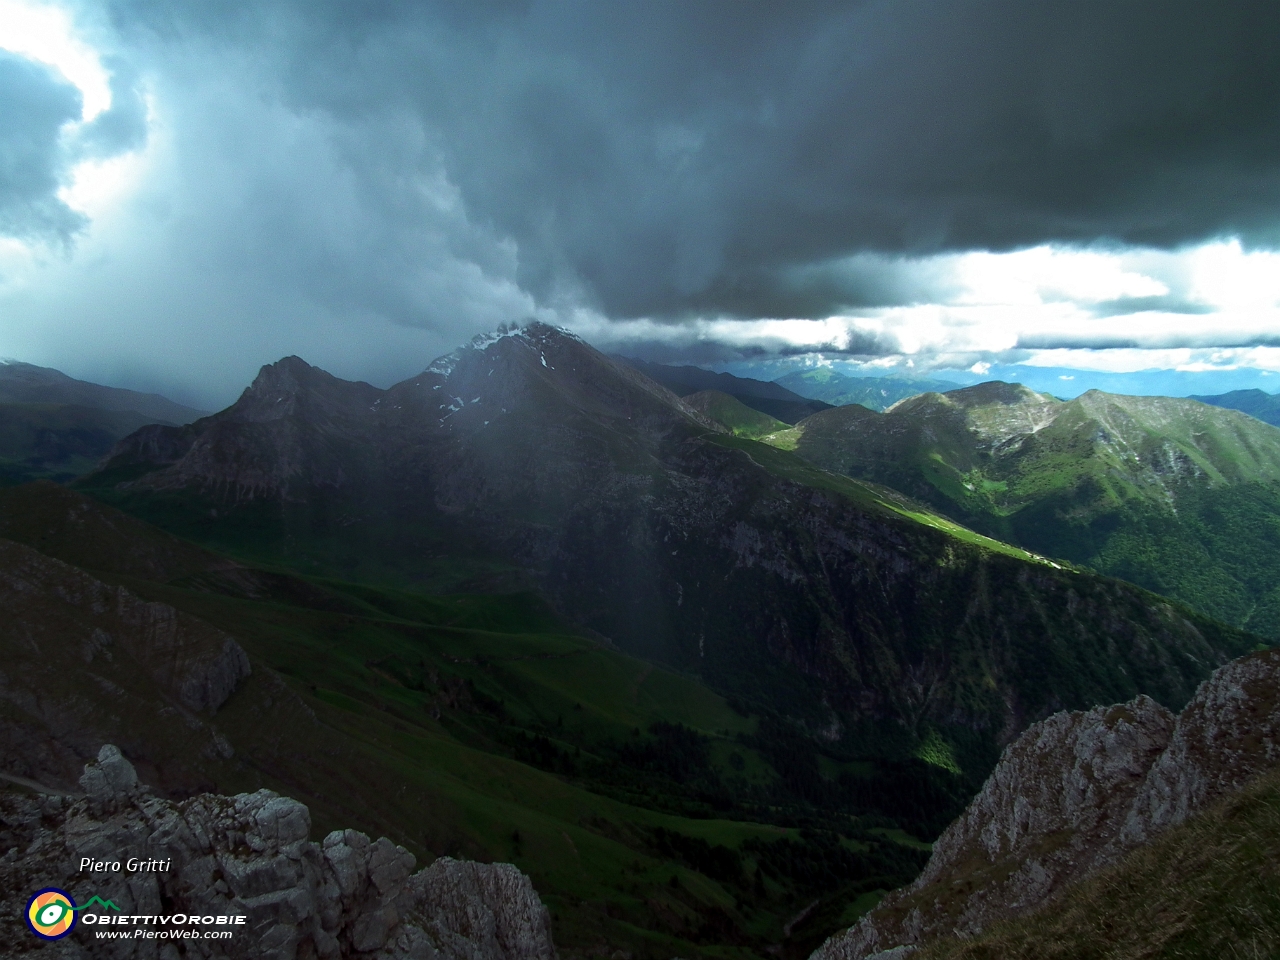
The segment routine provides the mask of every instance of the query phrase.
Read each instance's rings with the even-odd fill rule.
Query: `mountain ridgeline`
[[[1237,412],[1183,399],[1117,396],[1092,390],[1066,403],[1018,385],[994,381],[944,394],[922,394],[881,413],[850,406],[822,412],[770,440],[829,470],[890,486],[975,529],[1046,556],[1065,558],[1180,600],[1215,618],[1272,638],[1280,632],[1280,430]]]
[[[1280,430],[1237,412],[1173,398],[1117,396],[1092,390],[1066,403],[1012,383],[991,382],[943,394],[927,394],[903,401],[882,415],[854,405],[825,411],[769,439],[826,469],[890,486],[972,528],[1044,555],[1069,560],[1180,600],[1217,619],[1274,639],[1280,630]]]
[[[621,362],[642,372],[649,378],[682,397],[709,391],[726,394],[748,407],[789,424],[794,424],[805,417],[829,408],[831,404],[794,391],[779,383],[735,376],[727,373],[718,373],[691,366],[676,366],[653,363],[633,358],[615,357]]]
[[[1189,398],[1211,405],[1240,411],[1274,426],[1280,426],[1280,397],[1255,388],[1251,389],[1231,391],[1223,394],[1204,396],[1193,395]]]
[[[1120,582],[1060,567],[968,532],[877,487],[818,472],[790,453],[732,435],[658,384],[562,331],[538,324],[477,341],[388,390],[339,380],[293,357],[265,368],[233,407],[184,427],[148,426],[124,441],[84,487],[129,511],[200,542],[236,553],[353,579],[392,578],[417,587],[486,590],[534,587],[566,616],[632,653],[696,674],[743,707],[781,717],[850,756],[885,751],[909,754],[937,741],[948,765],[985,772],[997,748],[1029,723],[1058,709],[1121,700],[1142,692],[1178,706],[1213,665],[1252,646],[1254,640]]]

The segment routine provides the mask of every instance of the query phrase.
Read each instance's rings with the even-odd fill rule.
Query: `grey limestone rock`
[[[1143,695],[1123,705],[1055,715],[1028,728],[1006,751],[978,795],[935,844],[929,863],[913,885],[889,895],[856,925],[828,940],[813,955],[812,960],[863,960],[896,956],[892,951],[945,935],[971,936],[998,920],[1032,911],[1078,880],[1107,866],[1160,831],[1177,824],[1280,763],[1280,650],[1243,657],[1222,667],[1203,683],[1178,717]]]
[[[0,846],[16,855],[0,857],[0,888],[11,890],[65,889],[82,904],[94,895],[114,902],[124,915],[192,915],[246,918],[229,940],[200,941],[201,956],[272,960],[357,957],[373,960],[556,960],[547,911],[528,879],[510,864],[480,864],[441,858],[416,874],[413,854],[384,837],[374,841],[354,830],[334,831],[319,844],[308,841],[311,822],[307,806],[267,790],[232,797],[204,794],[176,803],[151,795],[117,747],[104,745],[81,779],[85,797],[32,797],[14,793],[0,795]],[[98,940],[92,924],[82,921],[71,935],[44,952],[57,957],[176,958],[172,941],[149,939]],[[34,942],[27,934],[17,897],[0,908],[0,935],[7,944]],[[109,864],[127,856],[152,863],[151,869],[115,870]],[[80,871],[83,858],[108,864],[105,869]]]

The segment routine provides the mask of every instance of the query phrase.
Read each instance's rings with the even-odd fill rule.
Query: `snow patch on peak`
[[[470,346],[483,350],[493,343],[508,337],[521,337],[526,339],[524,330],[519,323],[500,324],[495,332],[478,334],[470,341]]]
[[[436,373],[448,378],[456,367],[460,359],[457,351],[437,358],[427,367],[425,372]]]

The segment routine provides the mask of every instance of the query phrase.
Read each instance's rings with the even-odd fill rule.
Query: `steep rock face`
[[[1280,764],[1280,651],[1268,651],[1232,662],[1216,671],[1177,718],[1147,698],[1080,713],[1061,713],[1032,726],[1007,749],[978,796],[938,840],[928,865],[912,886],[887,897],[857,925],[827,941],[814,955],[814,960],[858,960],[892,948],[918,944],[943,935],[975,935],[994,922],[1031,911],[1061,893],[1069,884],[1117,861],[1125,853]]]
[[[1264,770],[1280,765],[1280,652],[1273,651],[1232,662],[1220,669],[1200,687],[1180,716],[1171,742],[1152,766],[1143,783],[1116,846],[1121,849],[1147,840],[1157,831],[1180,823],[1197,810],[1240,787]]]
[[[385,838],[374,841],[353,830],[331,832],[320,845],[309,841],[310,815],[305,805],[265,790],[230,797],[205,794],[177,804],[150,795],[120,751],[108,744],[80,778],[84,797],[0,796],[0,848],[0,887],[13,892],[59,886],[83,905],[94,895],[113,902],[124,916],[202,915],[246,917],[230,939],[201,943],[203,955],[278,960],[302,956],[325,958],[360,956],[381,960],[555,960],[548,914],[526,876],[509,864],[474,864],[443,858],[415,874],[413,855]],[[147,958],[176,956],[169,941],[153,939],[98,940],[95,925],[82,921],[68,938],[45,946],[24,930],[25,897],[7,897],[0,922],[10,955],[41,948],[42,956]],[[129,857],[168,862],[168,870],[128,873],[79,871],[82,857],[109,862]]]
[[[0,701],[5,713],[0,729],[0,755],[9,774],[66,782],[68,764],[89,754],[88,742],[110,732],[122,732],[131,725],[173,722],[205,730],[203,749],[216,753],[227,750],[206,722],[251,672],[248,656],[232,636],[163,603],[147,602],[122,587],[109,585],[78,569],[15,542],[0,539],[0,678]]]
[[[411,565],[470,551],[520,572],[565,613],[634,653],[679,665],[746,699],[779,707],[824,729],[840,729],[835,715],[964,725],[1004,743],[1029,722],[1062,707],[1124,699],[1143,691],[1168,703],[1184,703],[1211,665],[1243,650],[1244,640],[1121,584],[1062,570],[924,523],[882,491],[832,477],[773,449],[733,438],[664,388],[563,332],[537,324],[478,341],[375,397],[361,385],[335,386],[330,377],[291,359],[266,369],[237,405],[185,430],[194,439],[180,459],[140,465],[141,447],[126,442],[101,477],[133,470],[122,491],[145,510],[142,492],[184,491],[211,537],[252,499],[278,505],[268,524],[253,514],[255,532],[273,527],[281,552],[336,542]]]

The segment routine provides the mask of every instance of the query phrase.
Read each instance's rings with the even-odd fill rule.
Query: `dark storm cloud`
[[[65,153],[60,135],[63,125],[81,117],[81,98],[78,90],[44,66],[0,50],[0,135],[0,235],[30,238],[65,240],[81,225],[84,219],[57,198],[65,163]]]
[[[861,252],[919,255],[958,249],[1007,249],[1044,242],[1178,245],[1230,233],[1259,244],[1280,241],[1280,60],[1272,50],[1280,29],[1280,3],[1167,0],[906,0],[854,3],[663,2],[452,4],[277,2],[120,5],[115,10],[123,31],[140,26],[169,43],[196,36],[244,49],[275,74],[281,101],[369,138],[370,163],[402,154],[388,114],[413,117],[474,222],[518,244],[518,283],[545,304],[586,303],[612,317],[708,315],[821,316],[843,309],[912,300],[885,268],[839,269],[840,262]],[[412,218],[414,204],[386,209],[387,218]],[[390,172],[411,180],[413,167]]]

